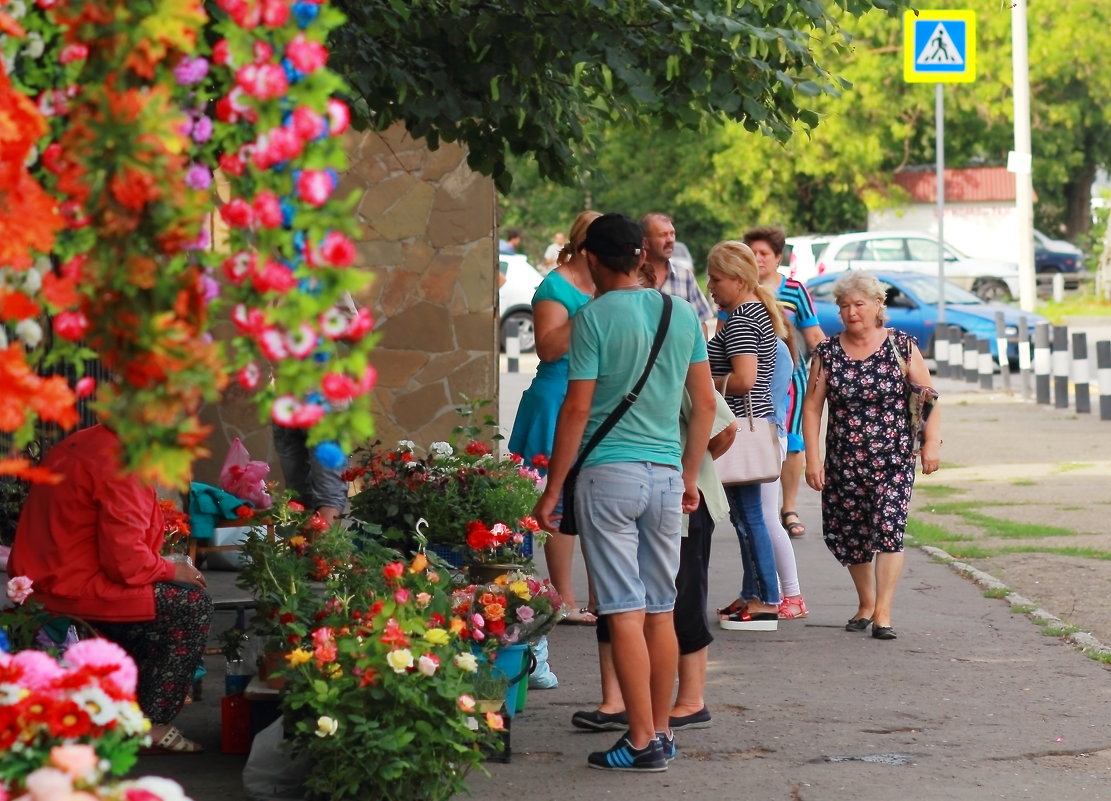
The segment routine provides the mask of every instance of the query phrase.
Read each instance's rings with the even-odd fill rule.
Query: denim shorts
[[[644,462],[621,462],[583,468],[576,484],[576,514],[599,615],[644,610],[650,614],[673,611],[676,596],[675,577],[679,566],[683,484],[681,473],[672,467]]]

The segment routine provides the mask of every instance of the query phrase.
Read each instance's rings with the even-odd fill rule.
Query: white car
[[[939,240],[930,234],[913,231],[878,231],[842,234],[832,238],[819,257],[817,268],[819,274],[856,268],[860,269],[916,272],[937,276]],[[945,244],[944,278],[988,301],[1008,301],[1019,296],[1018,267],[1017,263],[968,257],[950,245]]]
[[[818,258],[835,235],[808,235],[788,237],[779,271],[789,277],[805,283],[821,274],[818,268]]]
[[[532,298],[543,277],[529,262],[525,255],[499,254],[499,268],[506,280],[499,290],[500,340],[501,346],[504,351],[506,337],[517,329],[521,352],[532,352],[535,348],[535,335],[533,327]]]

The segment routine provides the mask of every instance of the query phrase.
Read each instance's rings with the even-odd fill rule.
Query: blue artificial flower
[[[320,464],[329,469],[338,469],[343,467],[346,461],[346,455],[339,445],[333,441],[326,441],[318,444],[315,449],[315,455]]]
[[[292,4],[291,9],[293,15],[299,28],[303,30],[312,24],[319,15],[320,7],[317,3],[305,2],[301,0]]]
[[[280,63],[290,84],[295,84],[299,82],[305,77],[305,73],[298,70],[288,58],[283,58]]]
[[[287,230],[292,229],[294,220],[296,216],[296,208],[293,202],[288,197],[283,197],[280,201],[282,216],[282,222],[283,228]]]

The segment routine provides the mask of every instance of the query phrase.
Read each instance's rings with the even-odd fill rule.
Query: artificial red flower
[[[472,440],[466,445],[465,449],[466,453],[475,456],[484,456],[490,454],[490,449],[485,442],[477,440]]]
[[[81,311],[63,311],[54,318],[53,325],[55,333],[67,340],[75,342],[80,341],[88,331],[89,325],[88,317]]]

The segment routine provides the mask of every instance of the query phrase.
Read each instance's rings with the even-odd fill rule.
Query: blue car
[[[938,280],[915,272],[878,272],[873,273],[887,288],[888,326],[905,332],[914,337],[923,355],[929,358],[933,356],[935,327],[937,323]],[[998,310],[1003,312],[1005,335],[1009,341],[1008,358],[1015,365],[1018,357],[1019,318],[1025,315],[1027,323],[1027,338],[1032,338],[1036,324],[1049,321],[1041,315],[1023,312],[1011,306],[996,302],[985,302],[977,296],[947,281],[945,287],[945,321],[947,325],[955,325],[979,338],[989,340],[992,357],[997,357],[998,351],[996,338],[995,315]],[[814,300],[816,312],[823,330],[828,336],[838,333],[844,329],[833,295],[834,283],[844,273],[835,273],[812,279],[807,286]]]

